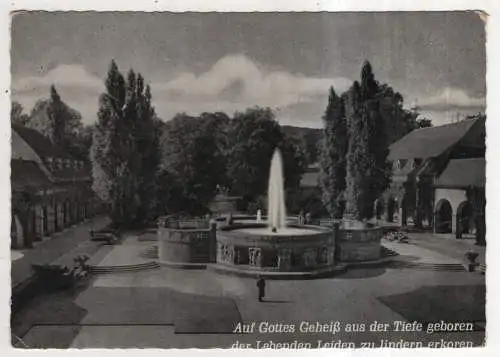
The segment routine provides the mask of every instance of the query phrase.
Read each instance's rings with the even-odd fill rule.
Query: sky
[[[48,98],[50,85],[54,83],[63,100],[81,113],[85,124],[96,122],[99,95],[104,91],[104,80],[112,58],[124,74],[131,68],[142,74],[151,86],[154,105],[159,116],[166,121],[181,111],[195,116],[203,112],[224,111],[231,115],[252,106],[269,106],[275,110],[277,120],[284,125],[322,127],[321,117],[326,107],[329,86],[333,86],[338,93],[347,89],[353,81],[359,79],[362,64],[366,59],[371,63],[377,80],[389,84],[403,95],[407,107],[418,106],[421,113],[438,125],[485,110],[486,74],[485,27],[479,16],[472,12],[354,13],[171,13],[23,12],[12,16],[11,68],[12,78],[12,99],[21,103],[28,113],[37,100]]]

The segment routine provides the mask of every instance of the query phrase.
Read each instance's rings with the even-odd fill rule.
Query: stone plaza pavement
[[[31,268],[32,264],[71,264],[74,257],[78,255],[85,254],[92,255],[95,251],[95,244],[90,242],[89,229],[92,228],[96,230],[103,228],[110,223],[109,218],[100,216],[89,219],[55,234],[49,238],[47,238],[40,242],[36,242],[34,248],[23,250],[19,252],[23,255],[17,259],[12,261],[11,270],[11,285],[14,287],[31,277],[34,272]]]
[[[354,269],[330,278],[311,280],[268,281],[265,302],[259,303],[254,279],[223,275],[207,270],[180,270],[164,267],[144,271],[98,275],[87,289],[69,297],[43,297],[18,318],[32,320],[22,333],[22,340],[30,347],[91,348],[107,347],[122,348],[208,348],[213,347],[230,348],[237,342],[250,344],[254,348],[257,341],[289,342],[298,341],[317,347],[318,340],[352,342],[359,348],[361,342],[374,342],[377,348],[381,340],[432,341],[469,341],[480,345],[484,339],[484,331],[443,333],[411,332],[350,332],[344,330],[334,333],[301,333],[298,328],[302,322],[324,322],[337,321],[344,327],[349,323],[366,324],[366,329],[374,320],[392,325],[394,321],[449,322],[471,322],[478,326],[484,326],[485,285],[484,276],[465,272],[391,268],[381,266]],[[455,259],[419,246],[399,244],[398,252],[426,262],[457,263]],[[259,326],[283,324],[294,325],[295,333],[266,333],[232,334],[239,322]],[[124,244],[106,252],[100,259],[106,265],[123,262],[130,252],[123,248],[129,246],[138,252],[148,247],[129,237]]]
[[[465,253],[470,250],[479,253],[477,261],[482,264],[486,263],[486,246],[478,246],[474,244],[475,240],[473,236],[465,236],[461,239],[456,239],[453,234],[414,233],[409,234],[410,239],[414,245],[442,254],[458,261],[462,261]]]

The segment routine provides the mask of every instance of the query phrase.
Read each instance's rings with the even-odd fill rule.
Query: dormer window
[[[52,170],[54,165],[54,161],[52,157],[46,157],[45,160],[48,167],[48,168]]]
[[[63,168],[64,164],[63,160],[59,158],[57,160],[56,158],[56,163],[55,167],[57,170],[61,170]]]
[[[401,159],[400,159],[396,161],[396,169],[400,170],[401,169],[405,166],[407,160]]]
[[[412,162],[412,169],[416,169],[417,167],[421,165],[422,161],[421,159],[414,159]]]

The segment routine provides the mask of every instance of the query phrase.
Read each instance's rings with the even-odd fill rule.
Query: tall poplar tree
[[[364,62],[361,74],[361,83],[355,82],[349,91],[346,109],[348,124],[348,130],[349,142],[347,160],[347,167],[346,212],[361,221],[374,217],[374,202],[389,185],[391,174],[390,166],[387,160],[389,144],[384,120],[381,114],[380,97],[381,93],[379,83],[375,80],[370,62]]]
[[[91,153],[94,180],[93,187],[100,197],[111,205],[111,217],[115,223],[125,225],[139,225],[145,223],[154,212],[155,206],[156,176],[158,164],[158,127],[153,109],[151,105],[151,95],[149,87],[144,88],[144,81],[141,75],[136,75],[134,71],[130,69],[126,82],[115,62],[112,60],[105,83],[106,91],[100,97],[98,120],[94,132]]]
[[[322,191],[322,200],[331,217],[336,218],[342,218],[344,207],[344,200],[343,196],[346,185],[346,157],[348,145],[347,128],[344,108],[343,99],[337,95],[331,86],[327,107],[323,117],[324,129],[324,135],[321,146],[320,161],[320,184]]]

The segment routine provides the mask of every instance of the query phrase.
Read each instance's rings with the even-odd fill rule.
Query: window
[[[421,159],[414,159],[412,163],[412,169],[416,169],[417,167],[421,165],[422,161]]]

